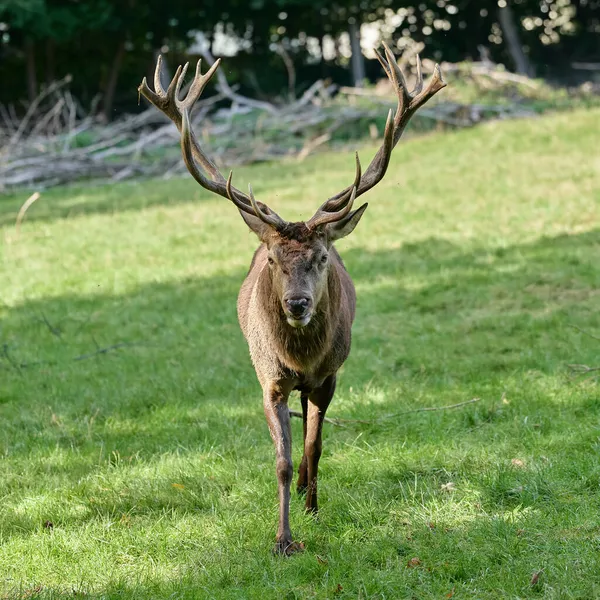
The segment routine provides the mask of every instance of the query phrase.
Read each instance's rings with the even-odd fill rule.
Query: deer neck
[[[313,367],[318,364],[331,347],[333,335],[339,309],[340,296],[339,291],[340,285],[339,276],[334,268],[330,266],[327,284],[319,301],[315,308],[311,321],[303,328],[295,328],[289,325],[279,299],[274,289],[269,269],[265,268],[259,281],[259,292],[262,297],[264,309],[264,317],[267,322],[267,327],[283,361],[290,369],[300,372],[309,371]]]

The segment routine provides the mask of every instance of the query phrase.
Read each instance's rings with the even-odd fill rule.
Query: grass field
[[[397,147],[386,179],[369,196],[370,207],[355,232],[338,246],[358,289],[358,309],[351,355],[341,373],[329,416],[369,420],[422,407],[439,407],[478,398],[478,402],[453,410],[413,413],[368,424],[326,425],[321,469],[319,521],[303,514],[301,498],[292,499],[292,529],[307,551],[285,560],[271,555],[277,518],[274,454],[262,411],[260,392],[236,318],[235,300],[256,243],[230,203],[206,193],[190,179],[49,191],[29,210],[19,233],[14,230],[15,215],[27,194],[0,199],[0,598],[363,598],[600,598],[600,392],[595,375],[572,377],[567,364],[600,365],[600,156],[598,149],[600,110],[594,109],[405,140]],[[353,180],[353,156],[348,153],[318,155],[302,163],[258,165],[236,171],[237,184],[252,181],[255,193],[287,218],[308,217],[324,198]],[[301,455],[301,423],[293,420],[295,466]],[[365,165],[375,149],[360,150]]]

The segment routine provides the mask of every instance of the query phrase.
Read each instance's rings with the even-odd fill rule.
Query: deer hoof
[[[290,540],[280,540],[282,541],[277,541],[273,550],[273,555],[290,556],[293,554],[303,552],[305,547],[303,542],[294,542]]]

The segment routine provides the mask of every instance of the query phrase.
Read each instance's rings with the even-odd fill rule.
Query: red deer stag
[[[199,62],[187,97],[180,99],[179,94],[188,66],[179,66],[166,92],[160,83],[161,59],[157,62],[153,92],[144,78],[138,91],[174,122],[181,134],[181,145],[184,161],[190,173],[201,186],[229,200],[236,206],[245,222],[261,241],[237,299],[238,316],[263,393],[264,411],[275,447],[279,502],[279,521],[274,552],[288,555],[303,549],[303,545],[293,541],[289,523],[290,487],[293,475],[290,417],[287,401],[291,390],[300,390],[303,419],[304,449],[297,484],[298,491],[306,494],[306,511],[317,512],[317,472],[322,446],[321,438],[323,421],[336,387],[336,374],[349,354],[351,339],[351,328],[355,313],[355,288],[333,243],[353,231],[367,207],[366,203],[352,211],[355,199],[374,187],[385,175],[392,152],[412,115],[436,93],[446,85],[437,64],[429,84],[424,88],[420,62],[417,61],[416,87],[409,93],[402,73],[390,49],[385,45],[385,56],[377,52],[378,59],[397,93],[398,103],[395,115],[389,112],[382,146],[363,175],[356,155],[356,174],[353,184],[327,200],[310,219],[304,222],[288,222],[263,203],[256,200],[250,186],[248,196],[232,186],[232,173],[226,180],[200,146],[190,126],[190,112],[219,65],[219,60],[202,76]]]

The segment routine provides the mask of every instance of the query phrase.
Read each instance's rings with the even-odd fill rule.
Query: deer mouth
[[[312,314],[308,313],[300,317],[291,315],[287,315],[287,321],[290,326],[294,328],[301,328],[306,326],[311,320]]]

